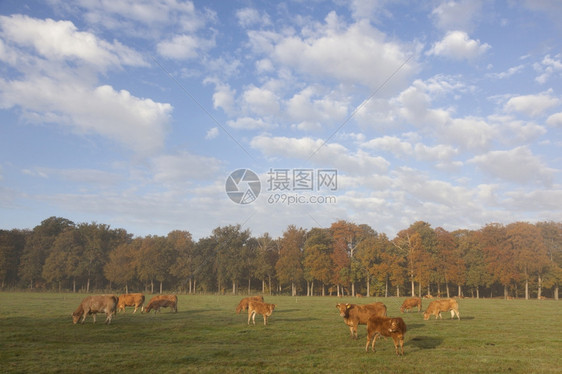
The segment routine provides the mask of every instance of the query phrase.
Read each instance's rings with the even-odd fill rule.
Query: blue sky
[[[256,235],[268,232],[276,238],[291,224],[306,228],[327,226],[340,219],[370,226],[391,236],[420,219],[436,227],[477,229],[490,222],[561,220],[562,216],[562,49],[562,3],[555,0],[501,1],[285,1],[75,0],[22,1],[6,0],[0,3],[0,229],[32,228],[51,215],[75,221],[105,223],[140,236],[187,229],[197,238],[209,235],[215,227],[239,223]],[[237,169],[251,169],[262,183],[259,196],[248,205],[231,202],[224,188],[229,175]],[[317,184],[321,173],[328,171],[337,175],[337,187]],[[294,175],[310,175],[310,188],[298,189]],[[236,180],[233,187],[246,192],[252,181]],[[272,189],[273,182],[287,182],[284,189]]]

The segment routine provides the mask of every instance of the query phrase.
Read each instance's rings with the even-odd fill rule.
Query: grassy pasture
[[[398,316],[402,298],[339,299],[326,297],[265,297],[266,301],[276,303],[277,308],[265,327],[261,316],[256,316],[256,326],[247,326],[247,313],[237,315],[234,310],[241,296],[179,296],[177,315],[164,308],[160,314],[132,314],[132,308],[115,316],[111,325],[103,325],[105,317],[99,314],[96,325],[89,316],[84,325],[73,325],[70,315],[85,295],[78,294],[34,293],[0,293],[0,373],[82,373],[125,372],[148,373],[242,373],[246,372],[297,373],[338,372],[441,373],[552,373],[561,371],[562,343],[562,303],[556,301],[465,299],[459,301],[461,320],[450,320],[450,314],[443,315],[445,319],[424,321],[421,313],[412,312],[401,315],[408,326],[403,357],[395,356],[392,339],[378,339],[376,353],[365,353],[366,327],[359,326],[359,340],[350,340],[348,328],[339,316],[334,304],[341,301],[362,302],[382,301],[387,305],[390,316]],[[424,310],[429,302],[424,300]]]

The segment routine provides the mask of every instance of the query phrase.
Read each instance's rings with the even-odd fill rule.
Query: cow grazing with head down
[[[144,294],[140,293],[133,293],[129,294],[123,294],[119,296],[117,311],[121,311],[125,312],[125,306],[134,306],[134,314],[140,306],[141,310],[141,313],[144,309],[143,304],[144,304],[145,298]]]
[[[250,301],[255,301],[264,302],[264,300],[263,296],[251,296],[249,297],[243,298],[238,305],[236,309],[236,314],[240,314],[241,311],[246,310],[248,309],[248,305]]]
[[[374,315],[377,316],[386,316],[387,308],[383,303],[379,302],[363,305],[344,303],[338,303],[336,306],[340,312],[340,316],[344,318],[344,323],[349,326],[350,330],[351,338],[357,339],[357,326],[361,324],[366,325],[370,316]]]
[[[147,306],[144,310],[144,313],[148,313],[154,309],[155,313],[160,311],[160,308],[164,308],[169,307],[172,311],[177,312],[177,295],[158,295],[151,298]]]
[[[409,310],[415,307],[419,308],[418,309],[418,312],[420,312],[422,307],[422,299],[418,297],[413,297],[405,300],[404,301],[400,309],[400,310],[403,314],[405,310]]]
[[[395,351],[397,355],[403,355],[404,336],[407,329],[406,325],[402,318],[399,317],[395,318],[372,316],[368,319],[367,328],[367,340],[365,348],[366,352],[368,352],[368,347],[371,342],[372,351],[375,352],[376,339],[380,336],[387,337],[392,337],[393,341],[394,341]]]
[[[106,318],[105,323],[110,325],[113,315],[115,314],[118,301],[118,297],[114,295],[96,295],[94,296],[88,296],[84,298],[76,310],[72,313],[73,323],[76,324],[81,318],[81,323],[84,323],[85,319],[88,315],[92,315],[94,324],[96,321],[96,313],[106,313]]]
[[[443,319],[441,313],[451,311],[451,319],[453,319],[456,313],[457,318],[460,320],[460,317],[458,309],[458,302],[454,299],[444,299],[442,300],[435,300],[430,303],[428,307],[424,313],[424,320],[428,320],[431,315],[435,315],[435,318]]]
[[[265,303],[258,301],[250,301],[248,305],[248,326],[250,323],[250,318],[255,326],[255,314],[262,314],[264,319],[264,325],[267,325],[267,320],[272,314],[276,306],[275,304],[271,304]]]

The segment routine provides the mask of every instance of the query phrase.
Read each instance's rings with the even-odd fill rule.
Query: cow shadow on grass
[[[408,345],[416,348],[420,350],[430,349],[434,349],[443,343],[443,338],[431,336],[415,336],[408,341]]]

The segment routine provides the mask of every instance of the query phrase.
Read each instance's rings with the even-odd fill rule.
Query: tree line
[[[478,230],[458,230],[450,232],[440,227],[434,229],[427,222],[417,221],[391,239],[367,225],[341,221],[334,222],[329,228],[314,228],[307,230],[290,225],[278,239],[266,234],[254,238],[249,230],[235,225],[214,228],[210,236],[195,241],[188,231],[175,230],[164,236],[135,237],[123,229],[114,229],[105,224],[91,223],[76,224],[66,218],[50,217],[31,230],[0,230],[0,274],[1,288],[90,292],[94,290],[161,292],[165,289],[188,293],[244,293],[259,292],[268,294],[319,295],[421,296],[429,294],[439,296],[558,298],[562,274],[562,222],[488,224]]]

